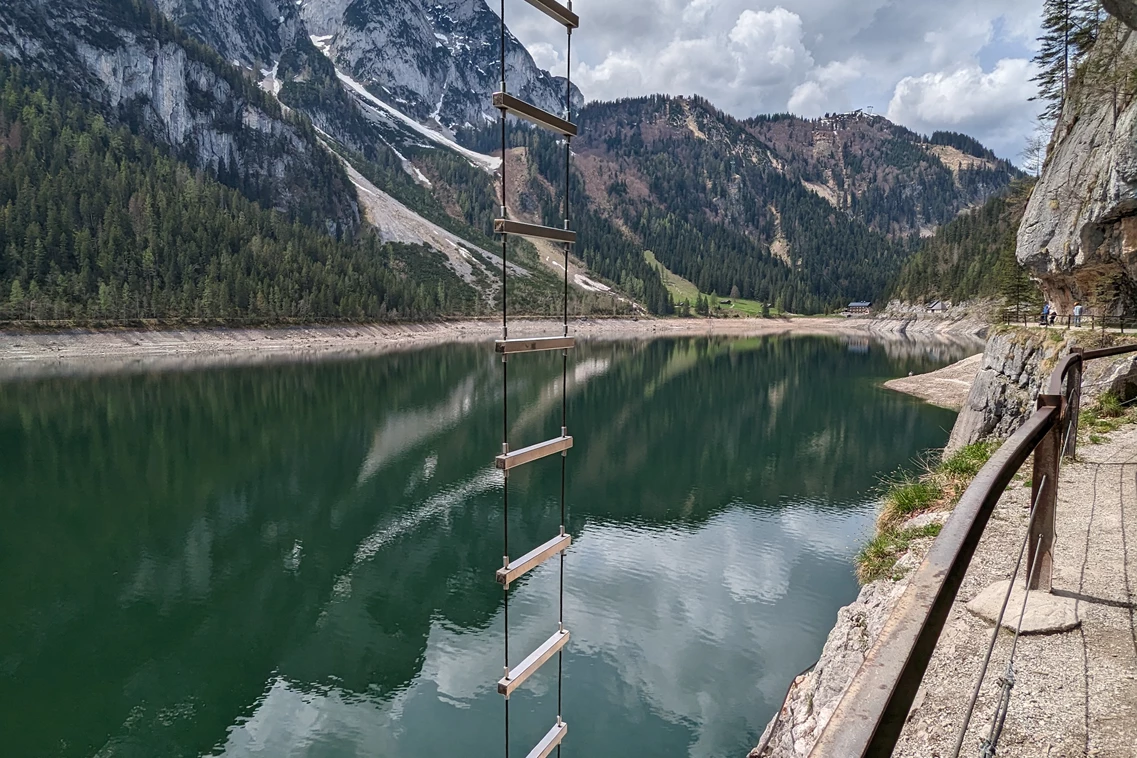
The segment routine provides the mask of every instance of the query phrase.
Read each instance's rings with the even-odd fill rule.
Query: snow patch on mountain
[[[500,87],[499,17],[484,0],[310,0],[300,7],[309,33],[318,37],[329,57],[341,71],[376,91],[384,91],[409,116],[422,122],[435,122],[445,130],[455,130],[465,124],[479,124],[497,117],[490,95]],[[523,45],[506,30],[506,76],[509,92],[547,111],[560,114],[565,108],[565,80],[539,68]],[[570,89],[573,109],[583,106],[583,96],[574,88]]]
[[[439,132],[421,124],[372,94],[361,84],[342,72],[337,68],[337,78],[353,92],[373,107],[377,107],[432,142],[459,153],[473,164],[493,174],[501,165],[501,158],[489,156],[465,148]]]

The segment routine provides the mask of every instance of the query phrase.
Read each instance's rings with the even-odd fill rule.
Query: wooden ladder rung
[[[529,571],[535,568],[551,557],[564,551],[571,545],[571,536],[562,534],[543,544],[526,554],[510,563],[496,572],[496,580],[506,587]]]
[[[562,436],[548,441],[535,444],[531,446],[497,456],[495,460],[496,469],[507,470],[567,450],[573,446],[573,438],[569,436]]]
[[[579,128],[574,124],[539,108],[510,94],[496,91],[493,95],[493,107],[509,112],[518,117],[566,136],[576,136]]]
[[[495,353],[510,354],[564,349],[573,349],[575,345],[575,337],[550,337],[518,338],[495,341]]]
[[[560,745],[567,733],[567,723],[559,720],[558,722],[529,753],[526,758],[547,758],[558,745]]]
[[[570,29],[579,27],[579,15],[554,0],[525,0],[531,5],[540,10],[560,23]]]
[[[498,218],[494,222],[494,230],[496,234],[507,234],[566,243],[575,244],[578,235],[574,231]]]
[[[570,635],[568,631],[562,629],[554,634],[508,673],[505,677],[499,680],[497,687],[499,693],[507,697],[565,645],[569,639]]]

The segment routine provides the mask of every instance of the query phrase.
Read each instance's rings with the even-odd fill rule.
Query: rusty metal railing
[[[1029,565],[1038,567],[1029,577],[1030,588],[1049,590],[1059,459],[1075,452],[1084,362],[1137,351],[1137,344],[1084,351],[1076,349],[1057,364],[1034,413],[994,454],[967,489],[898,602],[810,754],[811,758],[878,758],[892,754],[967,569],[993,511],[1011,480],[1031,454],[1035,453],[1032,494],[1036,514],[1032,520]]]

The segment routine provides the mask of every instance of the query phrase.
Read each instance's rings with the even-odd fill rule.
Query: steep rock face
[[[1065,314],[1078,300],[1100,313],[1120,312],[1137,282],[1137,101],[1130,72],[1137,66],[1137,32],[1113,19],[1104,24],[1097,44],[1077,73],[1058,123],[1043,174],[1031,198],[1018,237],[1017,257],[1043,284],[1045,291]],[[1118,1],[1110,4],[1130,23],[1137,23],[1137,4]]]
[[[1040,334],[1035,330],[1022,329],[1000,332],[991,337],[985,349],[981,368],[953,428],[945,454],[949,454],[966,445],[989,438],[1001,440],[1013,434],[1035,412],[1037,396],[1046,391],[1051,373],[1058,362],[1075,345],[1075,341],[1055,341],[1050,334]],[[1137,358],[1125,355],[1112,360],[1101,359],[1085,363],[1081,407],[1091,406],[1106,391],[1112,392],[1125,402],[1137,396]]]
[[[1137,29],[1137,3],[1132,0],[1102,0],[1102,3],[1108,12],[1120,20],[1131,28]]]
[[[282,210],[296,213],[310,222],[325,224],[332,231],[352,230],[359,221],[354,195],[338,163],[319,145],[310,128],[284,116],[279,107],[227,64],[198,49],[186,47],[166,20],[112,3],[71,0],[18,0],[0,6],[0,54],[59,78],[104,107],[108,115],[121,120],[150,137],[173,148],[177,154],[195,166],[215,170],[222,178],[246,187]]]
[[[372,159],[383,139],[367,121],[354,99],[338,81],[333,64],[313,45],[296,0],[156,0],[159,9],[180,28],[200,42],[214,49],[224,59],[254,72],[264,90],[273,94],[285,105],[305,114],[317,128],[345,146]]]
[[[855,602],[838,610],[836,624],[830,633],[819,659],[813,669],[795,679],[779,712],[766,728],[758,747],[751,752],[749,758],[804,758],[809,755],[871,647],[908,582],[906,578],[898,582],[880,580],[864,585]]]
[[[156,0],[157,7],[171,20],[188,33],[217,51],[224,59],[250,68],[257,67],[270,68],[272,64],[299,36],[306,39],[306,32],[296,4],[291,0]]]
[[[1003,439],[1014,433],[1035,409],[1035,399],[1042,390],[1052,368],[1056,363],[1063,344],[1051,341],[1048,337],[1027,330],[999,332],[990,338],[985,349],[981,368],[972,386],[967,400],[954,425],[945,454],[989,437]]]
[[[392,100],[394,105],[420,120],[434,120],[450,130],[495,121],[498,113],[490,105],[490,94],[499,88],[500,76],[499,18],[483,0],[305,0],[300,10],[311,34],[328,42],[328,52],[338,67]],[[538,68],[529,53],[511,33],[506,33],[507,90],[549,112],[560,113],[564,111],[565,81]],[[575,108],[584,104],[579,92],[574,86],[572,94]]]

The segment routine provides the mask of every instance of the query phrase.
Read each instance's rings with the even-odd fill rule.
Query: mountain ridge
[[[499,126],[490,122],[490,93],[497,88],[497,17],[482,0],[340,0],[324,3],[283,0],[222,0],[221,13],[203,14],[201,0],[16,1],[0,12],[0,49],[102,101],[110,114],[257,201],[339,236],[353,236],[363,223],[385,234],[379,206],[422,217],[408,227],[424,230],[418,242],[446,255],[454,278],[476,286],[487,306],[494,300],[492,219],[500,202],[496,171],[501,161]],[[967,135],[938,133],[926,138],[868,113],[834,114],[811,120],[784,114],[735,119],[702,98],[658,96],[584,105],[574,90],[572,115],[583,131],[574,142],[569,197],[581,242],[570,261],[575,301],[581,308],[607,297],[614,307],[628,296],[656,313],[669,314],[675,306],[647,253],[706,292],[740,293],[790,311],[823,312],[851,299],[875,299],[916,246],[915,239],[1004,188],[1017,171]],[[564,147],[557,139],[511,122],[508,141],[522,181],[508,203],[512,215],[557,227],[563,223]],[[511,80],[549,110],[563,110],[564,81],[537,69],[529,53],[509,34]],[[525,301],[542,313],[561,269],[551,249],[511,238],[509,255],[534,275]],[[368,51],[398,30],[411,50],[359,64]],[[347,178],[352,170],[401,206],[361,201],[361,182]],[[473,281],[449,234],[456,234],[484,272]],[[482,69],[474,78],[451,78],[458,64]],[[439,73],[439,89],[421,87],[431,72]],[[84,21],[78,28],[65,18],[71,10]]]
[[[327,56],[343,71],[368,87],[383,90],[399,109],[422,121],[432,121],[451,131],[494,121],[498,115],[487,97],[500,83],[499,18],[482,0],[344,0],[305,0],[298,6],[311,34],[326,42]],[[565,109],[566,81],[540,69],[522,44],[507,29],[505,41],[508,91],[549,112],[562,113]],[[571,87],[572,105],[577,108],[584,103],[578,88]]]
[[[695,283],[702,292],[765,301],[782,310],[813,312],[835,308],[850,300],[879,298],[924,234],[985,200],[1021,174],[1012,165],[985,155],[966,158],[952,168],[943,162],[946,152],[963,155],[957,148],[937,143],[878,116],[856,113],[811,120],[787,115],[740,120],[722,112],[704,98],[658,95],[587,104],[577,116],[582,135],[573,141],[574,171],[582,180],[572,205],[589,207],[674,273]],[[559,219],[559,200],[533,185],[530,220],[548,224]],[[579,250],[587,263],[615,282],[642,276],[625,264],[619,271],[607,270],[588,249],[600,240],[583,238]],[[548,137],[517,128],[510,135],[512,146],[525,146],[538,157]],[[492,127],[459,135],[469,144],[490,152],[500,138]],[[563,169],[549,160],[532,168],[551,186],[561,187]]]

